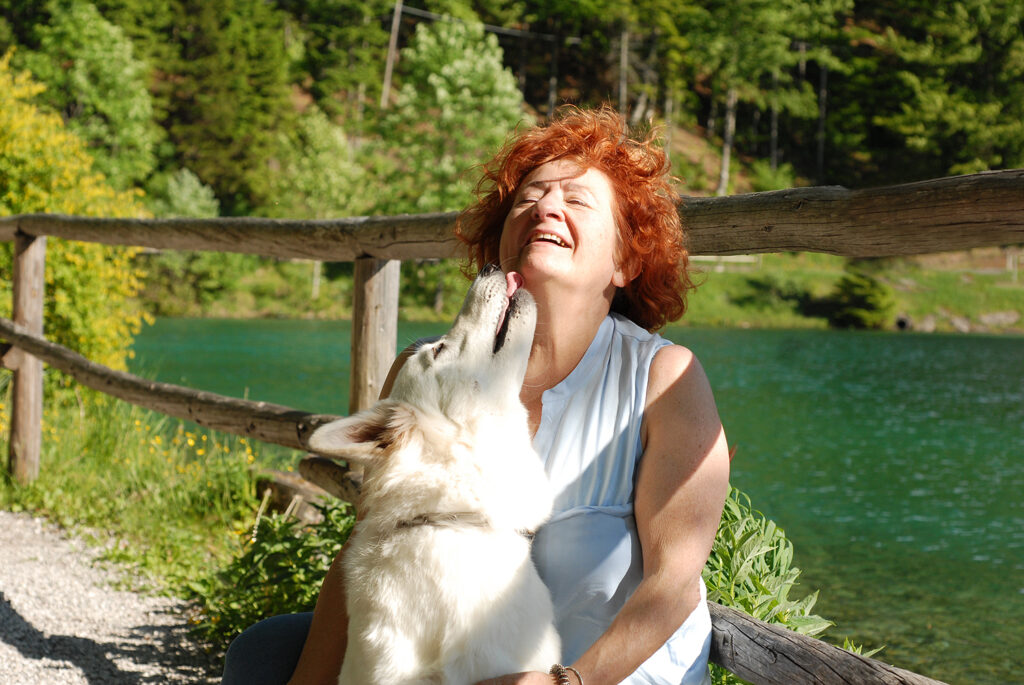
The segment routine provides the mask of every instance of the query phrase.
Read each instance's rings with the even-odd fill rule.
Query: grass
[[[825,328],[824,304],[844,272],[845,258],[824,254],[763,254],[758,264],[727,265],[727,270],[716,271],[716,265],[708,262],[696,262],[698,289],[690,295],[688,311],[680,323],[693,326],[739,328]],[[1016,312],[1024,317],[1024,282],[1014,282],[1008,271],[957,270],[924,268],[913,260],[888,260],[878,265],[880,280],[892,289],[896,305],[894,314],[909,317],[916,328],[944,332],[957,331],[957,320],[968,321],[973,331],[999,333],[1024,333],[1024,318],[1012,323],[991,322],[985,315],[1000,312]]]
[[[39,479],[28,485],[15,484],[5,472],[0,481],[0,508],[44,515],[62,526],[73,529],[102,546],[104,559],[131,563],[139,572],[138,582],[154,590],[169,591],[203,575],[232,556],[251,524],[256,504],[251,466],[260,460],[253,446],[247,440],[189,429],[184,423],[80,389],[75,395],[65,392],[46,399],[43,424],[43,446]],[[5,374],[0,379],[0,447],[6,455],[10,421]]]

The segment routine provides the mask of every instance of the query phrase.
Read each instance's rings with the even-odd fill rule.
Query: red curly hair
[[[541,165],[558,159],[570,159],[582,168],[596,168],[608,176],[615,194],[614,213],[619,235],[620,257],[624,273],[637,275],[616,293],[611,308],[648,330],[655,330],[685,313],[687,291],[694,287],[687,272],[688,255],[677,207],[678,195],[671,187],[667,157],[650,135],[642,139],[630,138],[624,118],[607,105],[595,110],[581,110],[574,107],[562,108],[555,119],[545,125],[530,128],[509,141],[484,170],[484,174],[476,189],[477,201],[460,215],[455,228],[456,236],[468,247],[470,260],[477,269],[498,261],[499,246],[505,218],[510,211],[516,190],[528,174]]]

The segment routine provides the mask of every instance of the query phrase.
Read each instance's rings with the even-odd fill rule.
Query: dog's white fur
[[[552,499],[540,459],[532,449],[525,410],[518,397],[532,340],[537,311],[528,293],[508,285],[501,271],[491,267],[476,279],[449,334],[415,352],[399,372],[390,397],[368,410],[319,428],[309,440],[313,451],[366,465],[362,504],[366,515],[357,525],[345,554],[344,571],[349,619],[348,642],[339,685],[426,684],[467,685],[486,678],[528,670],[546,670],[560,658],[560,642],[554,626],[551,599],[532,562],[527,531],[533,531],[550,515]],[[508,309],[507,333],[497,333]]]

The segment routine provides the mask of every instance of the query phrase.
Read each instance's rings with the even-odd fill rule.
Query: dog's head
[[[374,461],[374,456],[393,446],[400,435],[407,436],[413,423],[455,433],[482,429],[501,417],[499,423],[525,426],[525,411],[519,399],[536,323],[536,306],[531,295],[520,287],[522,281],[518,274],[504,274],[495,266],[488,266],[476,278],[450,331],[438,340],[420,347],[406,361],[396,378],[389,399],[378,403],[374,408],[321,427],[311,437],[309,443],[314,452],[363,463]],[[425,422],[419,419],[426,416],[446,420]],[[441,442],[452,443],[453,434]]]
[[[519,405],[519,395],[526,369],[536,321],[536,306],[530,294],[521,288],[521,277],[516,273],[503,274],[498,267],[491,265],[483,270],[473,283],[450,331],[435,342],[421,346],[407,361],[395,380],[391,397],[411,404],[425,411],[434,410],[457,422],[480,413],[504,413]]]

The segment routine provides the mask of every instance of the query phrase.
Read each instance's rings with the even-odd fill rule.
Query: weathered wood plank
[[[351,261],[366,256],[388,259],[435,258],[455,254],[457,242],[452,233],[456,212],[384,217],[359,217],[325,220],[285,220],[245,217],[198,219],[126,219],[37,214],[0,218],[0,240],[10,240],[16,229],[31,235],[48,235],[73,240],[159,249],[220,251],[258,254],[282,258],[298,258],[325,261]]]
[[[327,458],[312,455],[300,460],[299,471],[303,478],[315,484],[332,495],[346,502],[357,504],[363,476],[361,470],[352,470],[346,465]]]
[[[851,190],[840,187],[816,187],[713,198],[685,197],[679,207],[693,255],[719,255],[789,251],[812,251],[859,257],[875,257],[918,254],[1024,243],[1024,170],[1016,169],[967,175],[880,188]],[[16,228],[28,234],[165,249],[217,250],[345,262],[366,256],[382,259],[436,258],[462,255],[452,233],[456,212],[434,214],[304,221],[245,218],[137,220],[35,215],[0,218],[0,240],[12,240]]]
[[[84,385],[139,406],[175,417],[192,421],[202,426],[301,450],[308,450],[307,439],[315,428],[340,416],[313,414],[274,404],[250,401],[148,380],[95,363],[68,349],[32,334],[9,319],[0,318],[0,337],[71,376]]]
[[[874,683],[917,685],[936,685],[941,682],[912,672],[890,666],[880,661],[852,653],[811,637],[760,621],[744,613],[713,602],[708,602],[712,623],[711,661],[724,667],[741,678],[756,685],[789,685],[834,684],[864,685]]]
[[[1024,243],[1024,170],[1010,170],[947,178],[874,189],[850,190],[840,187],[803,188],[718,198],[685,198],[681,212],[690,234],[691,253],[718,255],[788,251],[822,252],[855,257],[879,257],[929,253]]]
[[[9,471],[18,482],[27,483],[37,479],[39,471],[43,409],[43,364],[38,358],[11,350],[4,357],[4,364],[13,368],[12,389],[12,410],[10,432],[8,465]],[[29,333],[41,337],[43,330],[45,275],[46,238],[28,236],[20,233],[15,236],[15,246],[13,258],[13,319]]]
[[[354,299],[352,325],[350,395],[349,413],[353,413],[369,407],[377,400],[396,352],[400,262],[361,257],[355,262]]]

